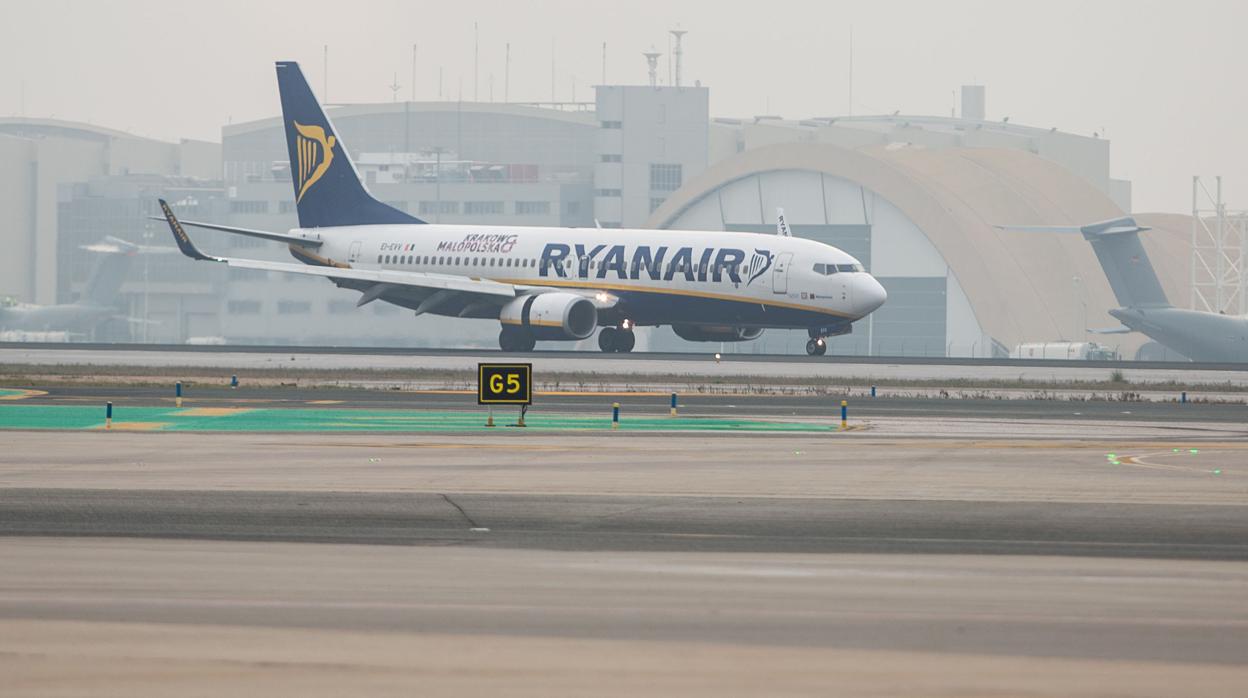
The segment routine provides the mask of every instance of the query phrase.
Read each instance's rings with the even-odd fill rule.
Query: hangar
[[[647,227],[768,232],[775,230],[776,209],[782,208],[795,234],[827,242],[858,257],[889,291],[889,302],[846,336],[831,339],[830,354],[917,356],[1003,356],[1021,342],[1097,339],[1086,330],[1117,325],[1106,311],[1118,306],[1092,250],[1081,237],[1003,232],[993,226],[1011,224],[1051,225],[1085,223],[1119,216],[1129,209],[1129,185],[1108,179],[1108,149],[1105,141],[1022,126],[952,118],[892,116],[794,123],[762,119],[736,126],[746,147],[710,166],[671,195],[651,216]],[[1141,222],[1161,227],[1144,235],[1145,245],[1172,300],[1186,298],[1189,229],[1184,216],[1143,216]],[[773,332],[735,351],[797,353],[805,340],[801,332]],[[1108,342],[1129,359],[1146,339],[1135,335],[1115,335]],[[748,130],[764,126],[772,143],[750,147]],[[661,330],[651,336],[651,348],[668,348]]]

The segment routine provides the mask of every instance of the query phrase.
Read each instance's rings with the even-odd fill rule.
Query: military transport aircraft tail
[[[119,240],[112,245],[116,249],[104,252],[93,266],[78,304],[102,307],[112,306],[116,302],[118,293],[133,259],[138,252],[138,246]]]
[[[1150,228],[1140,226],[1129,216],[1081,226],[1027,226],[997,225],[998,229],[1022,232],[1080,233],[1089,241],[1103,269],[1120,306],[1126,308],[1151,307],[1169,307],[1170,304],[1138,235]]]

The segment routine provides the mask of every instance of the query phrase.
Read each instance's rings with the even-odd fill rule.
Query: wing
[[[319,247],[323,242],[311,233],[296,235],[209,223],[190,221],[179,221],[179,225],[190,226],[252,237],[278,242],[292,243],[311,248]],[[171,213],[166,207],[165,216],[148,216],[152,220],[167,220]],[[168,206],[161,200],[163,206]]]
[[[436,310],[445,313],[450,309],[462,316],[490,317],[498,308],[519,295],[545,291],[541,289],[516,286],[472,277],[389,270],[362,270],[324,260],[324,265],[310,265],[214,256],[203,253],[191,240],[167,203],[160,199],[160,205],[175,241],[183,254],[195,260],[221,263],[237,268],[325,277],[342,287],[358,290],[363,293],[357,305],[362,305],[380,299],[413,309],[419,314]]]

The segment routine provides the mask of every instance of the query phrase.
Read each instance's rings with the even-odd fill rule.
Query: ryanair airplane
[[[536,340],[575,341],[590,337],[601,326],[597,342],[604,352],[631,352],[635,327],[671,325],[677,335],[689,341],[732,342],[753,340],[768,328],[807,329],[807,353],[818,356],[826,352],[825,337],[850,333],[852,324],[884,304],[886,292],[855,258],[832,246],[790,236],[781,212],[776,235],[675,230],[593,229],[429,224],[376,200],[366,191],[342,142],[295,62],[278,62],[276,67],[300,227],[281,233],[178,220],[165,200],[159,203],[179,248],[187,257],[247,269],[320,276],[361,293],[357,306],[379,300],[423,313],[456,317],[497,319],[501,324],[499,347],[510,352],[533,350]],[[182,226],[199,227],[286,243],[298,264],[212,256],[199,251]]]

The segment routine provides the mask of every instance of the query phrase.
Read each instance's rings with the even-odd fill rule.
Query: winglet
[[[159,199],[160,206],[178,247],[184,255],[196,260],[213,261],[221,261],[220,259],[206,255],[199,250],[190,239],[170,207],[164,199]]]

